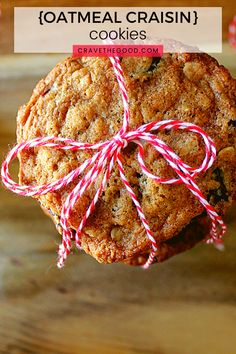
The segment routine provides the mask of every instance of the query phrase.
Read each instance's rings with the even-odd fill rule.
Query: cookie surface
[[[149,58],[122,58],[122,64],[129,97],[131,118],[130,130],[148,122],[169,119],[176,119],[194,123],[202,127],[214,140],[217,148],[217,160],[211,169],[195,178],[197,183],[210,202],[222,215],[236,197],[235,182],[235,158],[236,83],[227,70],[206,54],[165,54],[161,60]],[[96,143],[113,137],[121,127],[123,108],[118,86],[109,58],[68,58],[56,66],[47,77],[38,83],[29,102],[20,108],[17,119],[17,137],[19,142],[42,136],[59,136],[66,137],[82,142]],[[81,236],[82,248],[101,262],[112,262],[123,261],[147,252],[150,246],[134,206],[119,176],[118,170],[115,166],[105,189],[85,227]],[[158,184],[143,174],[137,161],[137,146],[131,143],[122,151],[122,159],[127,177],[141,205],[158,244],[177,235],[194,218],[203,212],[203,207],[184,185],[166,185]],[[41,148],[36,148],[28,152],[24,152],[20,157],[20,183],[41,185],[56,180],[69,172],[91,156],[89,152],[70,152]],[[163,131],[157,133],[185,162],[194,167],[198,167],[205,155],[203,143],[199,137],[189,132],[173,131]],[[160,155],[150,145],[145,145],[145,161],[151,172],[164,178],[173,178],[175,174]],[[38,198],[41,204],[58,218],[62,204],[75,184],[71,183],[68,187]],[[69,221],[72,228],[77,228],[99,185],[99,178],[76,205]]]
[[[200,215],[192,220],[178,235],[166,241],[159,243],[155,258],[153,263],[157,262],[159,263],[164,261],[168,259],[173,256],[188,250],[194,247],[198,243],[204,240],[207,235],[209,231],[210,227],[209,219],[204,215]],[[145,264],[149,256],[150,251],[146,252],[125,260],[124,259],[124,263],[135,266],[140,266]]]

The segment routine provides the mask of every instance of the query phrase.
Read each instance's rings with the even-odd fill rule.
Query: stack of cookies
[[[130,117],[130,129],[134,129],[148,122],[175,119],[196,124],[201,127],[214,140],[217,151],[217,158],[212,167],[196,177],[196,182],[207,199],[220,215],[224,215],[236,197],[236,163],[236,82],[225,68],[219,65],[216,60],[206,54],[164,54],[162,58],[122,58],[121,63],[129,97]],[[123,117],[123,105],[113,68],[108,58],[67,58],[53,69],[46,78],[38,83],[28,103],[19,109],[17,120],[17,135],[18,143],[38,137],[52,136],[70,138],[79,142],[95,143],[110,139],[121,129]],[[187,250],[206,237],[209,231],[210,223],[203,206],[183,184],[174,185],[160,184],[149,178],[143,173],[137,160],[137,144],[131,143],[122,150],[122,160],[127,178],[143,210],[158,245],[156,261],[160,262],[177,253]],[[84,227],[81,236],[81,247],[99,261],[104,263],[121,262],[134,265],[143,264],[148,257],[151,247],[135,207],[121,180],[117,166],[115,164],[108,182],[93,212]],[[87,158],[92,156],[91,151],[68,151],[39,147],[20,154],[20,183],[30,185],[42,185],[61,178],[77,167]],[[179,155],[184,162],[196,168],[200,166],[205,154],[205,147],[199,135],[188,132],[176,130],[163,130],[157,135]],[[62,206],[71,190],[75,187],[76,181],[65,187],[37,198],[42,208],[51,216],[61,233],[60,216]],[[150,145],[144,143],[145,155],[145,162],[151,173],[164,178],[176,178],[175,173],[160,154]],[[101,181],[99,177],[76,204],[69,219],[70,228],[76,230],[94,196]]]

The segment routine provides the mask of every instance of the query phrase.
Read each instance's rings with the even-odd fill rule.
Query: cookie
[[[210,228],[209,218],[204,214],[195,218],[176,236],[166,241],[162,242],[158,244],[158,248],[154,258],[153,263],[159,263],[164,261],[175,255],[193,248],[196,244],[205,239],[209,232]],[[143,266],[146,262],[148,258],[151,250],[147,250],[133,257],[124,260],[123,263],[134,266]],[[49,210],[45,209],[41,204],[41,207],[45,214],[53,220],[54,224],[60,234],[62,231],[60,225],[60,220],[58,216],[54,214]]]
[[[161,58],[123,58],[121,62],[128,91],[130,112],[130,129],[134,129],[145,123],[169,119],[176,119],[197,124],[214,140],[217,150],[217,158],[212,168],[196,177],[196,182],[209,201],[222,216],[236,197],[235,177],[236,101],[236,82],[225,68],[219,65],[216,60],[205,54],[191,54],[166,54]],[[118,85],[109,58],[68,58],[56,66],[36,87],[28,103],[19,109],[17,120],[17,136],[18,142],[46,136],[66,137],[81,142],[95,143],[112,138],[120,128],[122,124],[123,107]],[[119,176],[118,167],[114,166],[109,181],[85,226],[81,235],[81,247],[100,262],[112,263],[127,260],[148,252],[150,245],[135,208]],[[122,152],[122,159],[127,177],[141,205],[158,244],[162,244],[175,237],[195,218],[203,213],[204,208],[188,189],[183,185],[169,185],[159,184],[147,177],[142,171],[137,161],[137,146],[131,142]],[[55,150],[49,148],[41,147],[23,153],[19,156],[20,164],[20,184],[41,185],[59,179],[77,167],[87,158],[92,156],[91,152],[79,152]],[[188,164],[194,167],[199,167],[205,155],[204,144],[197,135],[186,131],[158,131],[158,136],[167,144]],[[159,153],[148,144],[144,144],[146,164],[152,173],[165,178],[175,178],[174,172]],[[72,182],[68,187],[37,198],[43,207],[51,213],[58,223],[62,205],[76,182]],[[99,177],[76,205],[69,220],[71,228],[76,230],[101,181]]]
[[[205,239],[210,230],[209,220],[207,216],[204,214],[195,218],[176,236],[166,241],[159,243],[158,246],[153,263],[157,262],[159,263],[164,261],[175,255],[191,249],[197,244]],[[143,266],[146,262],[150,254],[151,250],[150,250],[134,257],[124,260],[124,263],[134,266]]]

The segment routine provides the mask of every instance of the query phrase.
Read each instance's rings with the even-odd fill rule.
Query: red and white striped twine
[[[126,178],[121,156],[121,150],[131,142],[138,144],[138,162],[144,174],[158,183],[169,184],[177,184],[184,183],[189,190],[193,193],[206,210],[211,220],[212,226],[207,242],[220,243],[227,227],[214,208],[206,199],[193,179],[200,173],[211,167],[216,157],[216,149],[213,141],[199,126],[186,122],[175,120],[167,120],[145,124],[132,131],[129,131],[129,110],[128,97],[122,69],[118,57],[110,57],[119,86],[124,108],[123,125],[117,134],[110,140],[96,144],[82,143],[67,138],[53,137],[46,137],[36,138],[16,145],[8,154],[2,165],[1,174],[2,180],[6,187],[15,193],[25,196],[40,196],[63,188],[76,179],[81,173],[86,172],[69,194],[62,207],[60,219],[62,230],[62,241],[58,253],[58,268],[62,267],[72,247],[72,238],[75,237],[76,246],[81,249],[80,235],[87,220],[93,211],[105,187],[115,163],[117,163],[121,179],[135,206],[152,248],[148,259],[143,267],[148,268],[152,263],[157,250],[157,243],[139,202],[129,182]],[[27,185],[20,185],[12,180],[9,171],[9,164],[22,151],[41,146],[56,149],[77,151],[82,150],[96,150],[95,154],[65,176],[51,183],[39,186]],[[155,135],[151,132],[168,129],[180,129],[200,135],[205,145],[205,157],[200,167],[194,169],[182,161],[173,150]],[[144,142],[151,144],[164,158],[176,173],[178,178],[166,179],[153,175],[147,168],[144,161]],[[74,237],[69,225],[69,218],[76,203],[100,175],[103,177],[100,185],[96,192],[94,197],[79,225]]]

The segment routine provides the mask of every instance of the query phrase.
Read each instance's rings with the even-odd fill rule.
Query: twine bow
[[[87,220],[93,211],[105,187],[115,163],[117,163],[120,177],[136,208],[139,217],[145,230],[152,249],[148,259],[143,267],[148,268],[152,263],[157,250],[157,244],[141,206],[129,182],[126,177],[121,157],[121,151],[131,142],[136,143],[138,147],[137,158],[141,169],[144,174],[158,183],[167,184],[177,184],[184,183],[204,207],[211,220],[212,227],[207,242],[219,242],[226,231],[226,226],[221,218],[205,198],[195,182],[195,176],[211,167],[216,157],[216,148],[211,138],[197,125],[176,120],[167,120],[145,124],[132,131],[129,131],[129,113],[128,97],[119,57],[111,57],[110,59],[118,82],[124,109],[123,125],[117,134],[110,140],[95,144],[81,143],[68,138],[54,137],[39,137],[16,145],[8,154],[2,165],[1,174],[3,182],[8,189],[17,194],[25,196],[41,196],[65,187],[72,182],[76,180],[81,173],[86,172],[69,194],[62,207],[60,218],[60,222],[62,229],[62,241],[58,251],[58,268],[62,267],[72,247],[72,238],[74,238],[77,247],[81,249],[80,235]],[[94,155],[86,160],[79,166],[63,177],[48,184],[39,186],[27,185],[20,185],[12,180],[9,171],[9,164],[20,152],[36,147],[45,147],[56,149],[76,151],[85,150],[95,150]],[[199,134],[205,143],[205,156],[200,167],[193,168],[183,162],[175,152],[156,135],[152,134],[153,131],[167,130],[179,129]],[[149,171],[144,162],[144,152],[143,141],[151,144],[163,157],[177,174],[178,178],[166,179],[156,176]],[[74,235],[69,225],[69,218],[76,203],[100,175],[102,176],[101,182]]]

